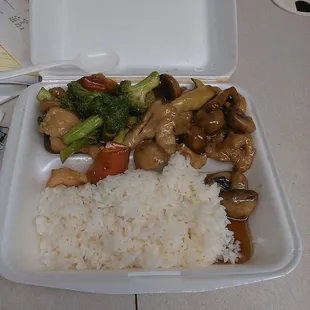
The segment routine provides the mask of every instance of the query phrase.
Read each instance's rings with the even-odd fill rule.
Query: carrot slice
[[[100,180],[101,180],[110,175],[116,175],[125,172],[128,168],[129,162],[130,148],[121,144],[113,142],[109,142],[103,150],[97,155],[95,160],[93,164],[88,168],[87,175],[88,179],[92,184],[96,184]]]

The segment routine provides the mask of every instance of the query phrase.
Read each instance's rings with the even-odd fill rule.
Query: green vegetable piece
[[[114,142],[122,144],[126,136],[130,129],[129,128],[125,128],[123,129],[115,136],[113,140]]]
[[[125,100],[127,101],[129,108],[132,113],[137,113],[141,114],[146,111],[150,104],[154,102],[155,98],[154,94],[149,93],[160,84],[160,78],[158,72],[153,72],[143,80],[136,84],[132,86],[130,81],[126,80],[121,82],[117,89],[117,95],[121,96]]]
[[[104,122],[102,117],[98,115],[96,115],[90,117],[72,128],[62,137],[63,142],[67,145],[71,144],[72,143],[85,137],[98,128],[102,126]]]
[[[53,99],[52,98],[52,95],[48,90],[43,87],[42,86],[38,93],[36,97],[38,101],[49,100]]]
[[[83,139],[78,140],[65,147],[65,148],[60,151],[60,159],[63,164],[72,154],[73,154],[77,152],[81,149],[87,145],[87,138],[83,138]]]

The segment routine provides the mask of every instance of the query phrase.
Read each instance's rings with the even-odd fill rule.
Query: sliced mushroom
[[[179,144],[177,147],[177,151],[186,158],[188,158],[190,159],[190,163],[193,168],[198,169],[202,168],[206,163],[207,159],[207,157],[205,154],[201,155],[199,155],[193,152],[184,144]]]
[[[205,179],[205,184],[211,184],[215,182],[224,190],[237,189],[248,189],[248,181],[244,174],[234,171],[221,171],[216,173],[208,174]]]
[[[181,88],[177,80],[172,76],[168,74],[161,74],[160,77],[161,86],[160,84],[161,92],[161,94],[167,99],[171,101],[171,100],[175,100],[177,98],[181,96],[182,92]]]
[[[252,140],[250,135],[241,135],[230,132],[223,142],[217,144],[215,143],[208,143],[206,148],[206,152],[207,156],[218,161],[225,162],[232,162],[236,171],[243,172],[247,171],[251,167],[256,151],[253,145]]]
[[[243,189],[247,190],[248,188],[248,181],[245,175],[242,173],[238,171],[232,171],[231,176],[231,181],[230,179],[231,185],[230,189]]]
[[[204,109],[208,112],[215,110],[225,105],[229,98],[230,96],[238,109],[240,101],[240,99],[239,95],[235,87],[231,87],[227,89],[226,89],[221,92],[213,99],[205,104]]]
[[[195,153],[200,154],[204,153],[207,143],[206,137],[204,131],[199,127],[194,125],[190,127],[190,128],[186,134],[182,135],[182,140],[186,146],[190,149]]]
[[[212,184],[215,182],[224,190],[229,190],[231,187],[231,172],[229,171],[222,171],[216,173],[208,174],[204,180],[205,184]]]
[[[229,127],[236,133],[242,134],[255,132],[256,128],[255,123],[251,117],[246,115],[239,109],[229,109],[226,115],[226,120]]]
[[[236,219],[247,219],[252,212],[253,212],[257,205],[258,199],[258,193],[252,190],[233,189],[235,190],[223,191],[220,192],[220,197],[224,199],[220,202],[226,209],[227,216]]]
[[[222,110],[218,109],[210,112],[206,112],[205,109],[201,108],[195,115],[195,123],[204,130],[207,135],[212,135],[214,134],[223,128],[225,124],[224,114],[223,114]]]
[[[134,153],[134,157],[135,167],[138,169],[150,170],[167,164],[169,157],[167,153],[157,144],[153,141],[151,140],[147,140],[140,143],[136,149],[135,149]]]

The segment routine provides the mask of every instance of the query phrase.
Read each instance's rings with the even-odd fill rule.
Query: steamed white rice
[[[149,268],[159,268],[207,266],[219,260],[234,262],[238,259],[240,249],[238,241],[234,242],[233,233],[226,229],[228,222],[224,208],[220,203],[218,185],[206,186],[203,181],[205,175],[192,168],[187,160],[176,153],[162,173],[139,170],[127,171],[124,175],[110,176],[95,185],[88,184],[80,187],[68,187],[47,188],[42,192],[36,220],[36,226],[40,241],[40,257],[43,264],[50,269],[117,269],[134,267]]]

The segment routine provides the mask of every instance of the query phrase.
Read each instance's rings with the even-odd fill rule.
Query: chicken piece
[[[152,104],[144,116],[141,123],[128,133],[123,143],[123,144],[128,146],[132,149],[134,149],[144,140],[156,138],[155,139],[158,145],[164,149],[164,151],[170,155],[176,151],[176,144],[175,129],[176,119],[178,115],[176,109],[172,105],[168,104],[163,104],[160,100]]]
[[[206,163],[207,159],[207,157],[205,154],[199,155],[190,150],[185,144],[179,144],[177,148],[177,151],[186,158],[190,158],[190,163],[193,168],[198,169],[202,168]]]
[[[90,155],[90,157],[94,160],[95,160],[100,151],[105,147],[101,147],[96,145],[90,145],[88,146],[87,146],[81,149],[80,152],[86,154]]]
[[[39,128],[40,133],[46,134],[52,137],[58,138],[61,137],[66,133],[73,127],[80,122],[79,118],[73,113],[61,108],[57,107],[51,107],[48,111],[40,125],[40,130]]]
[[[134,155],[134,160],[136,169],[140,169],[149,170],[154,169],[160,166],[165,165],[168,163],[169,156],[168,155],[158,144],[151,140],[146,140],[139,144],[138,146],[135,150]]]
[[[183,112],[178,115],[176,119],[175,126],[175,135],[180,135],[188,133],[189,129],[190,129],[193,118],[193,112],[191,111],[187,111],[189,112]]]
[[[44,101],[40,101],[40,112],[44,114],[51,108],[54,107],[59,107],[60,105],[60,101],[56,100],[42,100]]]
[[[207,156],[218,161],[225,162],[232,162],[236,171],[243,172],[247,171],[251,167],[256,151],[253,145],[251,137],[249,134],[243,135],[236,134],[231,131],[225,139],[221,142],[217,144],[215,143],[210,143],[207,145],[206,152]]]
[[[51,137],[51,136],[49,137],[50,143],[50,147],[53,153],[61,153],[59,152],[67,146],[62,142],[63,141],[59,138]]]
[[[88,180],[86,174],[81,173],[77,171],[67,168],[61,168],[57,169],[53,169],[51,172],[51,175],[46,185],[46,187],[55,187],[60,185],[64,185],[69,187],[72,186],[77,186],[88,183]]]

